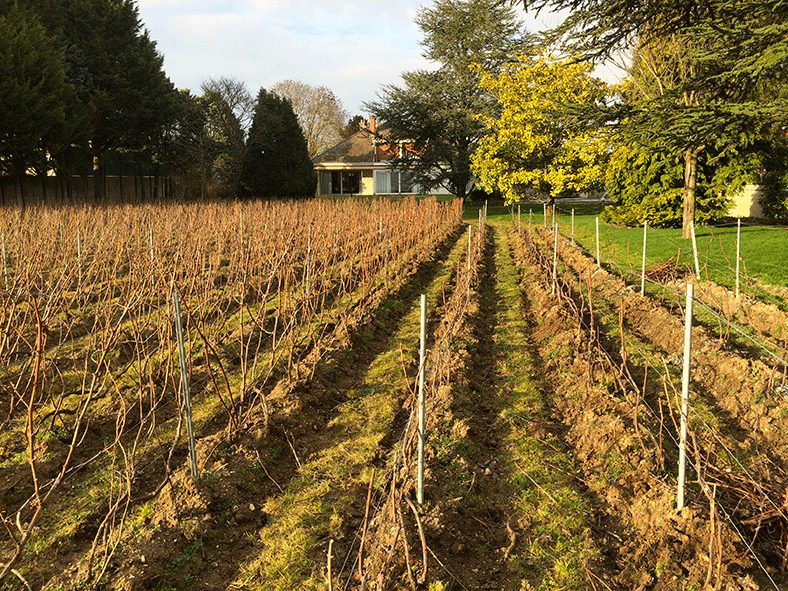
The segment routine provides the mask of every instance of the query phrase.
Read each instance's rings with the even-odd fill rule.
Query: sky
[[[177,87],[199,92],[202,81],[210,77],[229,76],[245,81],[253,95],[262,87],[269,88],[283,79],[295,79],[314,85],[328,86],[339,97],[349,114],[364,114],[363,102],[374,99],[383,85],[401,83],[400,73],[429,66],[422,56],[421,33],[413,21],[420,7],[432,4],[427,0],[138,0],[140,15],[164,59],[165,71]],[[527,30],[542,30],[557,23],[560,19],[550,12],[535,16],[522,14]]]

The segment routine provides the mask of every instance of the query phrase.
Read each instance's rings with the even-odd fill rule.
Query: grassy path
[[[532,322],[520,289],[518,273],[511,254],[508,233],[501,223],[492,224],[479,278],[479,307],[474,318],[467,387],[455,391],[449,439],[439,442],[438,456],[446,467],[436,474],[442,483],[438,492],[446,499],[439,525],[428,537],[428,542],[460,586],[469,589],[556,589],[577,590],[591,588],[588,577],[605,576],[604,552],[593,530],[597,514],[588,495],[575,477],[579,469],[561,436],[562,424],[552,416],[551,393],[541,379],[540,360],[529,338]],[[437,583],[451,587],[451,583],[440,570],[434,571],[445,578]]]
[[[308,370],[292,393],[287,379],[283,378],[269,396],[269,404],[274,404],[269,432],[251,432],[233,440],[224,440],[221,432],[199,429],[198,453],[204,466],[199,487],[194,486],[183,470],[178,470],[163,491],[145,499],[133,510],[123,542],[124,551],[116,556],[110,568],[112,588],[189,589],[195,580],[222,588],[237,576],[241,565],[258,551],[257,533],[269,518],[264,502],[280,495],[299,469],[298,462],[322,449],[337,435],[331,423],[354,380],[386,342],[414,295],[437,273],[456,240],[457,233],[448,235],[429,260],[423,261],[415,272],[403,273],[394,292],[383,295],[356,319],[347,342],[334,340],[319,359],[304,359],[304,366],[316,365],[311,379]],[[195,407],[196,419],[206,413],[205,404]],[[74,579],[73,568],[58,579]],[[70,558],[65,564],[77,562]]]
[[[353,540],[345,536],[349,523],[357,522],[358,502],[364,498],[371,467],[388,453],[389,436],[401,417],[403,400],[410,394],[414,379],[419,325],[418,293],[423,290],[427,293],[430,309],[435,310],[444,290],[449,288],[454,269],[466,245],[461,238],[433,275],[425,275],[397,302],[390,303],[397,309],[376,317],[375,324],[381,329],[366,342],[360,343],[348,352],[346,377],[323,385],[326,395],[342,399],[324,429],[295,444],[296,450],[306,448],[296,474],[282,494],[269,500],[264,508],[270,519],[268,525],[260,530],[260,551],[241,568],[235,588],[268,590],[325,589],[325,554],[330,539],[335,539],[334,554],[340,559],[346,555]]]

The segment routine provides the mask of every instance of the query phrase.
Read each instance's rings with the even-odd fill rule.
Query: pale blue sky
[[[349,113],[363,113],[362,102],[373,99],[382,85],[401,82],[400,72],[428,66],[421,54],[420,31],[412,21],[420,7],[432,4],[428,0],[138,0],[141,18],[164,57],[166,71],[177,87],[198,91],[202,81],[208,77],[231,76],[245,81],[254,95],[260,87],[269,88],[278,81],[291,78],[315,85],[326,85],[336,93]],[[523,16],[528,30],[543,29],[556,23],[558,17],[549,13],[538,16]]]

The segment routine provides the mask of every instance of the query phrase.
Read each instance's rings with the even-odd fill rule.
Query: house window
[[[374,173],[374,190],[375,194],[390,194],[399,192],[399,173],[395,171],[384,170],[378,171],[377,169]]]
[[[375,194],[415,194],[419,192],[417,185],[413,182],[413,174],[409,172],[404,172],[388,170],[376,170],[374,173],[374,190]]]
[[[361,173],[358,171],[342,171],[336,170],[331,172],[331,194],[356,194],[360,193],[361,181]]]

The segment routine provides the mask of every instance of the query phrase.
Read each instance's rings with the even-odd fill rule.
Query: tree
[[[12,9],[5,14],[0,14],[0,166],[3,174],[11,173],[20,180],[20,198],[24,199],[24,184],[22,180],[28,168],[45,162],[54,137],[61,130],[64,120],[64,64],[62,55],[51,42],[44,28],[33,15],[27,15],[17,9]]]
[[[252,124],[241,169],[239,194],[245,197],[312,197],[316,189],[316,176],[308,153],[306,141],[290,101],[262,88],[258,95]]]
[[[590,76],[591,65],[546,57],[535,58],[521,57],[518,61],[505,67],[499,74],[484,73],[480,86],[496,96],[501,109],[501,116],[484,118],[491,133],[482,138],[472,158],[472,169],[485,190],[501,192],[507,202],[518,201],[528,192],[547,196],[551,204],[555,197],[566,192],[582,192],[601,188],[607,147],[602,130],[573,122],[568,105],[586,109],[604,103],[607,93],[606,84]]]
[[[296,80],[285,80],[278,83],[272,87],[271,92],[290,100],[307,141],[309,156],[313,157],[332,147],[342,140],[343,123],[347,119],[347,114],[342,106],[341,102],[331,90],[324,86],[313,86]]]
[[[473,65],[481,65],[486,72],[495,72],[522,49],[525,40],[513,11],[495,0],[438,0],[432,7],[419,11],[416,21],[423,32],[424,55],[439,66],[433,71],[419,70],[403,74],[404,87],[389,85],[382,90],[377,100],[367,105],[368,109],[384,121],[392,140],[402,141],[413,147],[394,163],[413,172],[416,182],[427,189],[442,186],[463,198],[471,184],[470,157],[487,128],[478,115],[494,116],[498,103],[479,85],[481,74]]]
[[[242,165],[246,149],[247,136],[254,114],[254,101],[244,82],[231,78],[223,77],[216,79],[210,79],[203,83],[202,88],[206,111],[206,132],[209,140],[214,146],[211,175],[218,182],[220,195],[227,197],[235,197],[238,192]]]
[[[248,133],[254,114],[255,101],[244,82],[232,77],[223,76],[216,78],[209,78],[202,83],[201,88],[204,97],[211,101],[224,103],[233,114],[244,134]]]
[[[683,159],[679,156],[671,155],[663,149],[634,144],[618,144],[610,156],[605,172],[605,185],[609,198],[617,204],[605,209],[602,216],[612,223],[630,226],[640,226],[645,220],[653,227],[680,227],[683,221],[684,197]],[[700,222],[710,221],[724,214],[727,204],[726,191],[731,185],[720,183],[715,174],[717,169],[702,162],[698,168],[696,194],[697,209],[695,219]]]
[[[785,64],[788,58],[788,5],[782,0],[679,0],[675,2],[644,0],[520,0],[527,9],[537,10],[549,6],[555,9],[571,10],[570,16],[552,32],[551,39],[591,59],[603,58],[621,49],[635,51],[635,68],[646,64],[647,53],[655,51],[681,67],[672,71],[675,77],[673,86],[661,88],[657,96],[637,104],[624,116],[616,115],[619,121],[628,123],[631,136],[650,134],[654,142],[682,152],[684,159],[684,235],[688,236],[694,213],[699,157],[707,147],[726,145],[731,149],[741,149],[743,144],[752,144],[766,126],[784,124],[788,107],[784,92],[756,100],[757,88],[776,80],[785,81]]]
[[[57,167],[66,162],[85,160],[73,155],[74,150],[92,158],[94,177],[101,175],[103,157],[110,150],[132,151],[145,149],[156,143],[174,114],[175,92],[172,84],[163,71],[163,60],[142,24],[134,0],[13,0],[16,4],[38,17],[65,58],[65,79],[67,94],[65,101],[66,127],[60,141],[60,148],[53,153]],[[94,182],[96,197],[102,197],[104,183]]]
[[[357,132],[362,128],[368,128],[369,123],[367,119],[361,115],[357,114],[350,118],[343,127],[341,133],[342,139],[347,139]]]
[[[203,97],[196,97],[187,90],[178,91],[177,113],[170,126],[165,130],[160,148],[160,157],[167,168],[173,173],[183,175],[185,188],[188,192],[193,185],[193,180],[197,179],[198,186],[196,190],[203,199],[207,196],[207,189],[212,165],[220,147],[208,135],[208,101]]]

